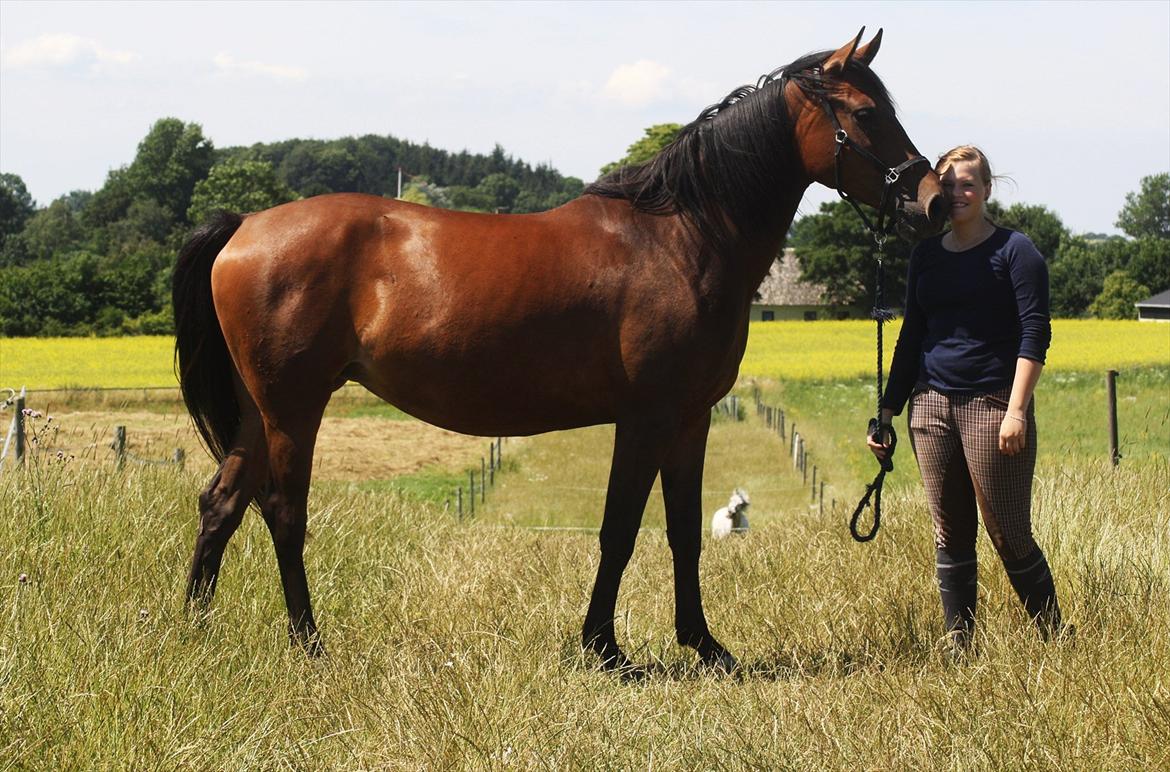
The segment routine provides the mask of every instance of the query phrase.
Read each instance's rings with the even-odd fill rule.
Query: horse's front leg
[[[633,552],[637,534],[649,492],[659,469],[665,434],[662,429],[644,425],[619,422],[616,428],[616,437],[600,539],[601,556],[596,579],[582,633],[582,646],[599,654],[604,668],[632,671],[632,664],[617,644],[614,627],[614,615],[621,578]]]
[[[703,470],[711,412],[706,412],[684,425],[664,457],[661,469],[663,494],[666,514],[668,541],[673,554],[676,609],[676,633],[679,644],[696,649],[703,663],[720,667],[729,673],[738,668],[737,660],[711,635],[702,607],[699,574],[703,516],[701,499]]]

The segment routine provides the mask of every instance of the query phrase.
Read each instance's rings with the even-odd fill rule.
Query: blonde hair
[[[994,179],[998,179],[992,173],[990,163],[985,154],[977,147],[973,145],[960,145],[940,155],[934,167],[935,172],[941,176],[949,169],[957,163],[974,161],[979,163],[980,176],[984,185],[990,188]]]

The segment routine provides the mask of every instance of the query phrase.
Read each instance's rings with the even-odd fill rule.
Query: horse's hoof
[[[637,667],[614,642],[610,644],[588,644],[583,647],[583,651],[595,653],[600,659],[600,668],[605,671],[616,673],[621,676],[623,680],[637,680],[646,674],[644,669]]]
[[[721,672],[727,675],[737,675],[740,671],[740,666],[737,660],[730,652],[722,651],[721,653],[703,659],[703,664],[707,667]]]

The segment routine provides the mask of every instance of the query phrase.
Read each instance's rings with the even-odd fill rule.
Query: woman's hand
[[[881,442],[876,442],[871,434],[867,433],[866,438],[867,445],[873,454],[880,460],[884,461],[890,452],[891,432],[891,427],[894,411],[888,408],[882,408],[879,415],[881,430],[880,436]]]
[[[873,436],[867,433],[866,438],[867,445],[873,454],[880,460],[884,460],[889,453],[890,441],[890,425],[886,423],[881,425],[881,442],[876,442]]]
[[[1024,450],[1026,443],[1027,418],[1022,411],[1009,410],[1001,423],[999,434],[999,451],[1006,455],[1013,456]]]

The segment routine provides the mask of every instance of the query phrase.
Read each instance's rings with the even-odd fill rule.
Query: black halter
[[[901,200],[892,195],[896,184],[905,171],[920,163],[930,163],[925,157],[919,155],[910,158],[895,167],[888,167],[875,154],[854,142],[843,128],[828,99],[821,97],[821,104],[835,128],[834,138],[836,145],[834,156],[835,170],[835,186],[841,198],[851,205],[875,240],[880,248],[892,230],[885,221],[892,203],[900,208]],[[884,182],[878,210],[876,226],[872,224],[856,201],[846,193],[841,183],[841,153],[846,147],[872,163],[875,167],[884,172]]]

